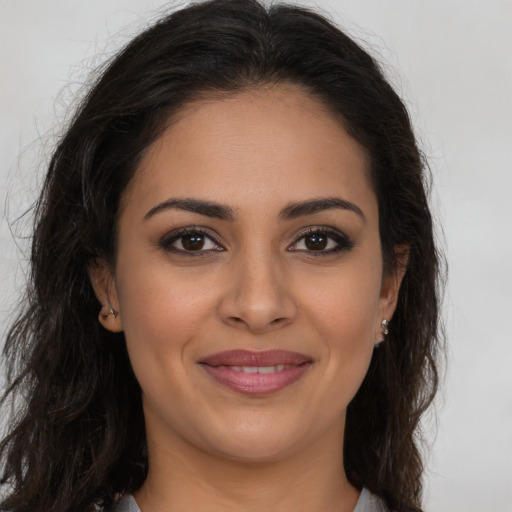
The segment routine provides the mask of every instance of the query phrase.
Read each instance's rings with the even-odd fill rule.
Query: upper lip
[[[312,361],[311,358],[301,353],[283,350],[252,351],[239,349],[220,352],[210,355],[200,361],[200,363],[212,366],[256,366],[260,367],[280,365],[293,365],[297,366]]]

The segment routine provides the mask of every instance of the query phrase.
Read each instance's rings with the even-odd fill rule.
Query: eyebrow
[[[192,198],[170,198],[155,206],[148,211],[144,217],[144,221],[161,212],[172,209],[183,210],[213,218],[229,221],[235,220],[235,214],[233,209],[227,206],[215,202]],[[361,217],[363,221],[366,221],[363,211],[355,204],[347,200],[337,197],[328,197],[290,203],[280,211],[279,218],[282,220],[291,220],[302,216],[314,214],[329,209],[339,209],[351,211]]]
[[[341,209],[351,211],[355,213],[362,218],[362,220],[366,222],[365,215],[359,206],[347,200],[337,197],[328,197],[299,202],[292,203],[287,206],[281,211],[280,216],[281,220],[290,220],[301,216],[314,214],[329,209]]]
[[[235,217],[233,210],[229,207],[213,202],[190,198],[177,199],[175,198],[171,198],[150,209],[143,218],[146,220],[160,212],[171,209],[177,209],[191,212],[217,219],[232,221]]]

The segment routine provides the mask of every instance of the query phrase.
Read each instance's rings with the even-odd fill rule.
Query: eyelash
[[[354,247],[354,243],[348,238],[348,236],[341,232],[332,228],[320,226],[321,227],[313,227],[308,229],[300,234],[298,239],[293,243],[291,247],[298,245],[301,241],[305,240],[308,236],[319,235],[323,235],[327,237],[327,239],[333,240],[336,244],[336,246],[330,249],[317,251],[313,250],[293,249],[288,249],[294,252],[303,252],[316,257],[326,256],[339,253],[343,251],[349,251]]]
[[[193,257],[204,256],[216,252],[220,252],[225,250],[210,234],[203,229],[198,227],[191,227],[187,228],[184,228],[166,235],[161,239],[159,244],[164,250]],[[198,235],[211,242],[217,247],[215,249],[201,250],[192,250],[180,249],[173,246],[174,243],[188,235]]]
[[[199,227],[188,227],[171,233],[166,235],[160,240],[159,244],[164,250],[178,254],[194,257],[205,256],[217,252],[221,252],[226,249],[212,236],[206,231]],[[353,242],[342,232],[326,227],[314,227],[302,232],[296,240],[288,249],[292,252],[302,252],[316,257],[334,254],[352,249],[354,246]],[[197,250],[180,249],[172,245],[188,235],[198,235],[214,244],[216,248],[204,250],[201,248]],[[327,239],[335,242],[336,246],[327,250],[299,249],[293,247],[298,245],[308,237],[314,236],[312,235],[325,235]]]

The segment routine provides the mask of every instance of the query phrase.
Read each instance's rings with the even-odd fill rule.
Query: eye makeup
[[[221,252],[226,250],[223,246],[210,231],[198,226],[190,226],[175,230],[163,236],[159,242],[159,246],[166,251],[179,255],[187,256],[205,256],[217,252]],[[314,256],[326,256],[353,249],[354,244],[346,234],[334,228],[326,226],[313,226],[300,233],[292,244],[287,247],[288,252],[300,252],[310,254]]]
[[[344,251],[348,251],[354,247],[354,243],[349,239],[347,235],[340,231],[331,227],[325,226],[311,227],[300,234],[298,239],[287,249],[292,252],[304,252],[316,256],[325,256],[335,254]]]
[[[187,256],[204,256],[216,252],[224,251],[226,249],[207,231],[200,227],[192,226],[176,230],[163,236],[159,242],[159,246],[166,251],[177,254]]]

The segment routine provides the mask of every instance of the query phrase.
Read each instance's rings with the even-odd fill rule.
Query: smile
[[[224,368],[229,369],[233,371],[241,372],[250,374],[255,373],[265,374],[269,374],[286,370],[293,368],[292,366],[286,365],[275,365],[273,366],[263,366],[259,367],[255,366],[229,366],[217,367],[220,368]]]
[[[239,393],[251,395],[267,395],[282,390],[299,380],[312,365],[312,360],[307,356],[294,352],[275,350],[260,352],[255,352],[243,350],[235,350],[214,354],[199,362],[206,372],[219,384]]]

